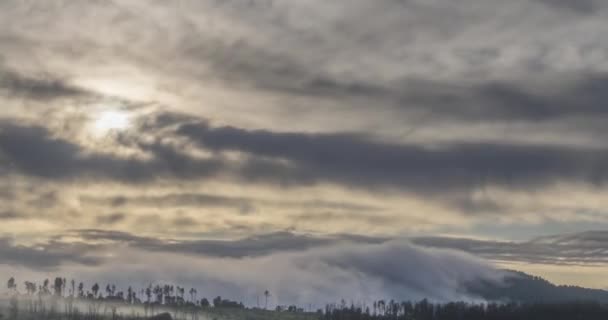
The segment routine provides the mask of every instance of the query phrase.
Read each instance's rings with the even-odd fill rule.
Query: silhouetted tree
[[[7,289],[11,292],[13,292],[17,290],[17,286],[16,281],[14,277],[11,277],[7,282]]]
[[[146,288],[145,293],[145,294],[147,298],[147,303],[151,303],[152,291],[152,285],[150,285]]]
[[[222,300],[221,296],[217,296],[214,300],[213,298],[213,303],[214,307],[218,308],[221,307],[222,301]]]
[[[78,286],[78,295],[80,298],[84,298],[85,297],[84,290],[84,283],[82,282],[80,282]]]
[[[98,284],[99,283],[95,283],[91,288],[93,295],[94,298],[97,298],[98,296],[99,291],[100,287]]]
[[[75,296],[75,290],[76,284],[75,286],[75,281],[73,278],[71,281],[70,296],[73,297]]]
[[[265,301],[265,309],[268,309],[268,300],[270,296],[270,292],[267,290],[264,291]]]
[[[26,292],[29,296],[30,294],[30,296],[35,294],[37,289],[37,287],[35,283],[29,281],[25,281],[24,286],[25,284]]]
[[[65,284],[65,280],[59,277],[56,277],[54,283],[54,288],[53,286],[55,293],[54,291],[55,296],[60,297],[62,296],[63,291]]]
[[[42,288],[41,288],[42,293],[46,295],[50,294],[49,286],[50,282],[49,279],[45,279],[43,282]]]
[[[134,293],[131,286],[129,286],[127,290],[127,302],[130,304],[134,303],[133,295]]]

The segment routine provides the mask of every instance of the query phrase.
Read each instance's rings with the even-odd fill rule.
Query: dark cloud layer
[[[346,134],[322,134],[278,133],[264,130],[250,131],[232,127],[211,127],[203,123],[182,125],[178,132],[197,142],[204,148],[219,151],[240,151],[260,157],[290,160],[290,164],[279,168],[273,173],[277,177],[265,176],[269,171],[246,172],[255,180],[275,179],[304,184],[316,181],[336,182],[356,187],[384,186],[429,192],[452,190],[467,190],[478,186],[495,184],[523,188],[533,188],[564,180],[603,184],[606,177],[608,153],[604,150],[536,145],[520,145],[477,143],[460,143],[432,146],[405,144],[400,145],[371,141],[360,135]],[[281,177],[281,172],[290,175]]]
[[[594,185],[604,185],[608,171],[608,151],[600,149],[557,146],[478,143],[457,143],[429,146],[410,144],[391,144],[369,140],[365,136],[353,134],[326,134],[280,133],[262,130],[252,131],[231,127],[212,127],[205,123],[180,125],[177,135],[196,141],[202,149],[217,152],[212,158],[198,159],[177,150],[171,145],[160,143],[137,143],[141,150],[152,155],[152,159],[122,158],[108,154],[85,152],[79,145],[52,136],[45,128],[19,125],[3,122],[0,134],[0,149],[4,159],[17,169],[29,175],[53,179],[98,177],[130,182],[142,182],[164,177],[171,178],[191,179],[228,173],[242,180],[257,181],[290,185],[308,185],[321,182],[331,182],[359,188],[387,187],[426,193],[449,191],[464,191],[486,185],[498,185],[516,188],[534,189],[562,181],[582,182]],[[223,158],[220,152],[237,150],[250,156],[238,165]],[[200,201],[244,206],[243,199],[203,199],[199,197]]]
[[[162,239],[134,235],[130,233],[98,229],[74,230],[64,235],[55,236],[47,242],[40,242],[30,246],[15,244],[11,238],[0,238],[0,253],[3,258],[2,264],[18,265],[34,269],[43,269],[56,268],[64,264],[103,265],[106,259],[100,254],[111,247],[117,248],[125,246],[151,252],[178,253],[192,256],[205,257],[232,258],[237,259],[266,256],[278,253],[303,251],[314,248],[320,248],[335,245],[341,243],[378,244],[389,240],[387,239],[349,235],[340,235],[332,237],[318,237],[307,235],[300,235],[289,232],[279,232],[232,240],[184,240]],[[97,220],[101,223],[112,223],[123,218],[120,214],[104,216]],[[64,241],[65,236],[77,236],[81,241]]]
[[[513,262],[522,262],[538,264],[561,265],[608,265],[608,231],[590,231],[581,233],[550,236],[537,238],[529,241],[519,242],[509,242],[485,240],[477,240],[458,238],[448,238],[436,237],[418,238],[412,239],[413,243],[424,246],[462,250],[484,258],[496,261]]]
[[[43,77],[34,77],[22,75],[16,72],[2,68],[0,63],[0,94],[4,94],[10,97],[17,97],[41,100],[70,97],[78,97],[92,94],[85,90],[68,84],[64,81],[49,76]]]
[[[129,197],[125,196],[103,197],[84,197],[80,199],[86,202],[103,206],[107,205],[117,208],[127,208],[130,206],[140,208],[172,208],[187,207],[222,208],[235,209],[244,214],[252,213],[257,210],[257,206],[262,205],[272,207],[288,209],[299,208],[306,210],[311,209],[328,209],[352,212],[376,212],[383,211],[383,208],[374,206],[359,204],[355,202],[323,201],[319,200],[301,201],[287,201],[259,199],[251,197],[244,197],[228,196],[204,193],[167,193],[169,194],[150,196],[135,196]]]
[[[47,243],[42,243],[32,246],[16,245],[11,238],[0,238],[0,257],[2,257],[2,264],[6,264],[18,267],[25,267],[37,270],[47,270],[56,269],[63,265],[72,263],[91,266],[101,264],[102,260],[93,253],[96,247],[82,243],[73,244],[62,242],[51,241]]]
[[[596,1],[592,0],[571,1],[565,0],[538,0],[543,3],[549,7],[563,9],[571,10],[578,13],[590,14],[599,8],[598,7]]]
[[[61,253],[57,259],[50,259],[51,266],[62,260],[71,260],[75,262],[92,262],[85,259],[87,243],[102,243],[127,246],[147,251],[185,254],[190,256],[232,258],[237,259],[268,256],[279,253],[296,252],[345,244],[363,245],[388,243],[397,239],[393,238],[364,236],[348,234],[317,236],[284,231],[231,240],[186,240],[162,239],[138,236],[129,233],[96,229],[72,231],[69,235],[82,239],[82,243],[69,245],[61,240],[63,236],[58,237],[51,242],[43,246],[44,250],[49,250],[48,254]],[[563,234],[536,238],[528,241],[514,242],[442,237],[416,237],[407,239],[412,243],[419,246],[463,251],[492,261],[509,262],[521,262],[554,265],[608,265],[608,253],[606,249],[608,242],[608,231],[590,231],[573,234]],[[5,240],[5,248],[9,248],[10,242]],[[70,255],[64,253],[69,249]],[[19,250],[26,250],[25,246]]]
[[[264,256],[280,252],[292,252],[333,245],[340,243],[381,243],[387,239],[349,236],[323,237],[315,237],[307,235],[300,235],[289,232],[279,232],[254,236],[241,239],[231,240],[165,240],[153,238],[136,236],[128,233],[99,230],[79,230],[75,234],[89,241],[110,241],[118,243],[124,243],[136,248],[152,251],[180,253],[184,254],[213,257],[240,258]]]
[[[89,152],[80,146],[64,139],[54,137],[45,127],[13,124],[5,121],[0,124],[0,154],[10,167],[28,175],[44,178],[61,180],[66,179],[86,180],[90,178],[102,178],[135,183],[165,177],[202,177],[215,174],[223,166],[218,160],[199,160],[193,159],[170,148],[160,145],[153,145],[147,146],[146,151],[153,152],[153,160],[144,160],[133,157],[129,158],[122,158],[109,154]]]
[[[307,96],[323,96],[333,99],[353,101],[362,98],[369,102],[361,104],[367,107],[369,103],[379,104],[386,109],[405,112],[400,114],[405,122],[409,122],[408,115],[425,114],[425,119],[432,124],[441,125],[441,121],[461,123],[512,121],[532,122],[556,120],[578,116],[607,116],[606,108],[600,107],[607,97],[605,89],[608,84],[607,75],[603,73],[589,74],[580,74],[564,73],[559,75],[553,74],[543,81],[531,80],[525,84],[507,81],[491,81],[483,83],[456,83],[433,80],[410,78],[385,84],[343,81],[339,79],[317,78],[299,84],[298,90],[291,89],[285,93]],[[556,77],[564,78],[552,87],[548,88],[540,85]]]

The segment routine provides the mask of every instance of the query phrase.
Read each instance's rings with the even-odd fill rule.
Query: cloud
[[[271,207],[287,209],[300,208],[304,210],[327,209],[354,212],[381,212],[384,208],[350,202],[312,200],[308,201],[272,200],[250,197],[229,196],[206,193],[170,193],[158,195],[125,196],[103,197],[84,197],[80,200],[87,203],[91,203],[103,206],[110,206],[118,208],[125,207],[148,208],[175,208],[192,207],[199,208],[203,207],[208,208],[224,208],[235,209],[244,214],[248,214],[256,211],[258,206]]]
[[[255,305],[255,296],[266,289],[271,290],[276,303],[324,303],[342,298],[360,301],[388,297],[407,299],[429,298],[444,301],[454,299],[476,299],[466,291],[467,285],[477,281],[501,281],[504,272],[496,269],[490,262],[522,262],[546,265],[599,266],[608,264],[608,258],[603,256],[608,238],[606,232],[598,231],[542,237],[522,242],[508,242],[439,237],[418,237],[407,239],[396,239],[351,235],[318,236],[288,232],[280,232],[230,240],[184,240],[151,238],[121,232],[90,229],[73,231],[30,246],[15,244],[9,239],[0,240],[0,249],[4,264],[26,267],[33,272],[53,271],[95,281],[120,281],[129,279],[130,283],[147,283],[151,281],[164,281],[204,288],[204,292],[240,299],[251,305]]]
[[[464,251],[493,261],[514,262],[520,262],[549,265],[598,265],[602,266],[608,264],[608,255],[605,249],[608,243],[608,232],[602,231],[589,231],[585,232],[541,237],[521,242],[510,242],[486,240],[477,240],[461,238],[428,237],[411,239],[415,244],[428,247],[447,248]]]
[[[237,181],[260,182],[286,186],[306,186],[328,182],[362,189],[389,188],[431,195],[443,192],[467,192],[480,187],[495,185],[510,188],[540,189],[558,182],[584,183],[599,186],[603,185],[608,169],[605,164],[608,154],[603,148],[487,143],[449,143],[430,146],[415,144],[399,144],[376,141],[362,134],[337,133],[333,134],[288,133],[263,130],[249,130],[228,126],[214,127],[200,118],[198,123],[177,124],[174,139],[186,138],[198,145],[201,151],[213,151],[212,157],[198,158],[168,143],[140,141],[124,136],[121,143],[133,145],[153,157],[146,159],[135,157],[122,157],[105,153],[87,151],[75,143],[55,137],[44,127],[3,123],[0,133],[0,149],[4,158],[15,168],[26,174],[51,179],[66,179],[94,177],[134,183],[144,182],[162,178],[199,179],[205,177],[231,177]],[[250,200],[185,194],[162,199],[174,203],[204,203],[211,205],[250,207]],[[247,156],[237,162],[224,157],[222,153],[236,151]],[[156,200],[151,198],[139,201],[148,202]],[[148,122],[147,131],[153,130]]]
[[[388,242],[376,247],[365,246],[352,250],[346,250],[335,255],[323,257],[330,265],[357,272],[373,278],[381,278],[383,284],[391,289],[390,296],[395,297],[403,296],[403,292],[415,292],[421,297],[425,296],[443,300],[455,299],[459,293],[466,297],[466,292],[462,286],[467,283],[478,281],[482,279],[498,280],[499,272],[490,268],[483,262],[456,251],[436,251],[424,249],[401,242]],[[435,289],[439,287],[447,290],[443,292]]]
[[[456,190],[467,190],[486,185],[497,185],[521,188],[536,188],[556,182],[567,181],[603,184],[606,174],[605,160],[608,154],[603,150],[535,145],[519,145],[480,143],[456,143],[429,147],[413,144],[392,144],[372,141],[363,136],[354,134],[324,134],[282,133],[263,130],[250,131],[233,127],[212,127],[205,123],[181,125],[177,133],[196,141],[202,148],[218,151],[239,151],[263,158],[285,159],[289,164],[277,164],[274,170],[265,167],[269,162],[259,165],[252,161],[244,170],[243,174],[253,180],[272,180],[298,184],[307,184],[323,181],[339,183],[354,187],[388,187],[429,193]]]
[[[572,2],[573,1],[555,0],[539,0],[543,3],[550,7],[561,9],[573,10],[573,12],[587,14],[591,14],[597,10],[598,8],[596,1],[592,0],[587,0]]]
[[[8,220],[17,219],[21,217],[22,216],[13,211],[0,211],[0,221],[3,220]]]
[[[499,281],[502,273],[483,261],[466,254],[449,250],[427,249],[415,246],[403,241],[394,241],[373,243],[334,241],[315,242],[310,237],[297,237],[285,233],[267,235],[220,244],[212,241],[198,243],[196,254],[183,254],[179,247],[169,244],[161,251],[150,248],[124,246],[100,241],[104,238],[133,243],[145,240],[126,234],[89,230],[80,232],[89,241],[97,238],[97,244],[88,246],[89,254],[109,252],[100,263],[84,263],[78,258],[67,258],[56,253],[66,245],[56,240],[47,244],[41,254],[30,258],[26,255],[21,256],[29,267],[45,267],[50,263],[63,263],[58,271],[80,280],[91,281],[103,281],[135,284],[153,281],[166,281],[201,288],[201,294],[218,295],[241,300],[250,305],[255,305],[255,297],[267,289],[272,292],[274,303],[307,305],[311,303],[320,305],[340,298],[363,301],[391,296],[406,299],[420,299],[424,297],[439,300],[471,298],[466,291],[466,283],[479,280]],[[243,249],[254,254],[237,259],[224,259]],[[23,247],[19,250],[28,252],[36,250]],[[71,247],[86,247],[78,242]],[[215,253],[220,247],[224,254]],[[85,254],[81,251],[77,251],[77,256]],[[264,249],[263,244],[273,249]]]
[[[50,179],[76,179],[85,180],[91,178],[102,178],[135,183],[143,181],[148,181],[164,177],[202,177],[215,174],[223,165],[217,160],[196,160],[162,145],[149,145],[145,150],[154,153],[152,160],[139,159],[135,157],[123,158],[109,154],[97,152],[88,152],[82,147],[72,142],[56,137],[45,127],[14,124],[3,121],[0,127],[0,154],[11,167],[27,175]]]
[[[148,252],[180,254],[194,258],[227,258],[246,261],[253,258],[263,258],[283,254],[293,254],[333,247],[347,246],[354,248],[372,248],[381,247],[387,250],[397,250],[405,240],[344,234],[321,236],[283,232],[257,235],[245,238],[229,240],[189,240],[163,239],[139,236],[123,232],[92,229],[74,231],[31,246],[15,245],[11,239],[6,238],[2,239],[2,253],[8,263],[44,269],[71,263],[90,265],[102,264],[105,260],[101,259],[102,253],[111,248],[130,248]],[[417,246],[449,249],[455,252],[466,252],[491,261],[504,262],[523,262],[550,265],[603,265],[608,263],[608,257],[604,253],[608,234],[603,231],[590,231],[573,234],[563,234],[536,238],[528,241],[518,242],[498,241],[443,237],[416,237],[408,239]],[[353,262],[356,256],[342,255],[338,262],[327,256],[327,263],[342,264],[341,269],[360,264],[361,271],[370,272],[379,267],[376,262],[386,264],[386,260],[365,256],[369,264],[359,261]],[[64,242],[65,237],[79,241]],[[395,276],[397,269],[385,276]],[[394,262],[399,265],[403,262]]]
[[[49,76],[34,78],[36,77],[25,76],[10,70],[4,69],[0,63],[0,93],[9,97],[19,97],[40,100],[45,100],[59,98],[80,97],[92,94],[83,89],[75,87],[61,80],[53,78]]]
[[[12,238],[0,238],[0,257],[2,257],[2,264],[18,267],[25,267],[37,270],[57,270],[61,265],[73,263],[80,265],[91,266],[102,264],[102,258],[90,253],[96,249],[92,246],[84,244],[73,244],[52,241],[47,243],[42,243],[31,246],[19,245],[14,243]]]
[[[404,122],[409,123],[409,118],[418,117],[422,114],[429,125],[450,123],[463,124],[479,121],[489,123],[508,121],[515,121],[535,123],[542,121],[568,120],[574,117],[608,116],[606,110],[599,106],[607,97],[603,89],[608,85],[607,76],[604,72],[590,73],[572,73],[548,74],[546,79],[532,79],[523,81],[491,80],[480,83],[460,83],[449,80],[430,80],[423,77],[413,77],[387,83],[365,82],[357,82],[335,78],[314,78],[308,81],[298,82],[298,88],[275,88],[283,93],[306,97],[312,96],[338,100],[346,103],[359,100],[367,103],[354,103],[351,109],[364,108],[368,105],[367,101],[372,101],[386,111],[401,115]],[[555,81],[552,87],[547,88],[545,83],[557,76],[561,77],[559,81]]]
[[[311,248],[316,248],[343,243],[355,243],[366,244],[383,242],[387,239],[368,237],[343,236],[327,237],[318,237],[302,234],[295,234],[291,232],[280,232],[257,235],[245,238],[232,240],[167,240],[136,236],[128,233],[91,229],[74,231],[74,235],[88,241],[109,241],[121,244],[127,244],[132,247],[150,251],[173,253],[180,253],[194,256],[230,258],[241,259],[251,257],[267,256],[275,253],[304,251]]]
[[[113,225],[120,222],[125,220],[127,217],[127,215],[123,213],[112,213],[114,214],[105,215],[101,215],[96,217],[96,220],[99,224],[104,225]]]

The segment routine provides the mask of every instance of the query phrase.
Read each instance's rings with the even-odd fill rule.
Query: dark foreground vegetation
[[[425,300],[417,303],[406,302],[398,303],[391,303],[375,312],[355,306],[345,307],[328,306],[321,319],[332,320],[563,320],[570,320],[579,319],[583,320],[608,319],[608,306],[592,302],[548,303],[534,303],[530,304],[512,303],[505,303],[473,304],[462,302],[456,302],[441,304],[433,304]]]
[[[577,301],[553,303],[542,302],[528,303],[505,302],[497,303],[468,303],[464,302],[436,303],[424,300],[415,303],[379,300],[369,304],[342,301],[338,304],[329,304],[323,308],[312,311],[310,305],[307,309],[294,306],[278,306],[268,311],[268,299],[271,294],[267,291],[261,293],[261,306],[247,308],[243,303],[217,297],[211,300],[199,297],[196,289],[169,285],[153,285],[137,290],[130,287],[125,291],[119,291],[113,284],[103,287],[96,283],[86,289],[84,284],[58,277],[53,281],[46,280],[39,284],[27,281],[21,287],[13,277],[7,283],[7,292],[0,300],[0,320],[33,320],[38,319],[61,320],[124,320],[146,319],[163,320],[182,319],[186,320],[243,319],[252,320],[267,319],[308,320],[518,320],[569,320],[582,319],[587,320],[608,319],[608,303]]]

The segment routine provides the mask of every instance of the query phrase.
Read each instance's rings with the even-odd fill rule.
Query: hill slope
[[[509,275],[505,277],[504,283],[494,283],[487,281],[483,281],[469,284],[467,290],[470,293],[491,301],[508,301],[528,303],[553,303],[577,301],[591,301],[603,303],[608,303],[608,290],[591,289],[574,286],[558,286],[544,279],[521,272],[507,270]]]

